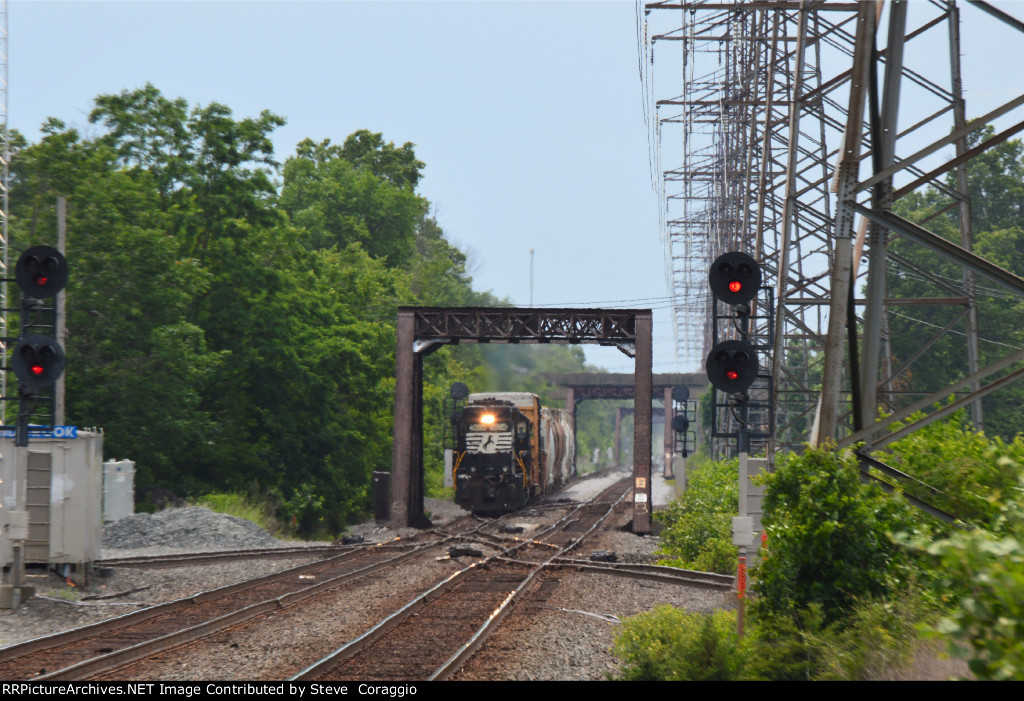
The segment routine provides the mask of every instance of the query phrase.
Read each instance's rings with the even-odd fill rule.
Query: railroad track
[[[329,557],[358,549],[362,545],[325,545],[320,546],[250,549],[172,554],[168,555],[140,556],[103,559],[95,562],[96,568],[169,568],[221,563],[240,560],[263,559],[285,559],[293,557]]]
[[[590,569],[692,585],[705,573],[694,573],[690,581],[676,569],[639,565],[597,564],[573,557],[574,549],[618,508],[630,506],[620,498],[630,492],[621,484],[613,497],[606,494],[584,504],[564,503],[485,521],[471,518],[403,540],[375,546],[330,546],[336,553],[325,559],[270,576],[222,588],[61,634],[0,649],[0,679],[172,679],[185,660],[218,658],[241,679],[283,679],[308,666],[310,660],[331,658],[352,665],[335,676],[375,679],[447,679],[471,656],[514,604],[529,593],[532,604],[552,583],[541,575],[563,568]],[[240,659],[230,651],[249,636],[258,639],[267,624],[303,631],[303,650],[271,667],[237,671]],[[493,553],[466,567],[445,554],[445,546],[470,544]],[[502,532],[501,525],[561,514],[555,524],[520,535]],[[268,583],[278,576],[291,581],[293,588],[254,590],[233,599],[223,595]],[[117,566],[156,567],[179,566],[170,558],[133,558]],[[379,669],[379,659],[418,659],[418,668]],[[330,616],[342,609],[359,609],[360,620],[339,624]],[[211,552],[183,557],[182,564],[200,564]],[[304,645],[313,626],[322,628],[315,646]],[[380,594],[382,582],[402,583],[387,597]],[[216,553],[229,558],[245,557],[248,552]],[[201,606],[222,597],[223,607]],[[249,551],[255,558],[268,556],[262,551]],[[337,640],[349,642],[339,653]],[[324,671],[318,678],[329,679],[333,673]],[[396,629],[384,643],[387,629]],[[407,573],[396,578],[391,569]],[[321,619],[308,617],[317,610]]]
[[[544,531],[521,540],[493,555],[460,570],[447,579],[421,594],[368,631],[294,676],[293,680],[320,681],[358,679],[378,681],[448,679],[474,653],[516,603],[539,581],[541,573],[559,557],[563,556],[604,523],[632,491],[626,479],[614,485],[593,500],[577,507]]]
[[[144,568],[149,569],[183,567],[243,560],[264,559],[285,559],[291,557],[329,557],[375,545],[375,543],[341,544],[334,543],[326,545],[320,545],[196,552],[106,559],[96,561],[95,566],[99,568]],[[456,535],[461,531],[474,530],[473,521],[470,517],[463,517],[452,522],[443,529],[433,529],[402,539],[396,538],[376,545],[399,545],[410,543],[428,542],[439,535]]]
[[[0,650],[0,678],[12,680],[86,679],[237,624],[271,611],[294,604],[389,568],[396,567],[414,557],[459,541],[484,526],[478,523],[466,529],[461,532],[426,532],[413,539],[345,548],[338,554],[266,576],[241,582],[57,634],[23,642]],[[207,563],[210,552],[163,558],[132,558],[121,561],[121,566],[177,566]],[[245,555],[244,551],[218,553],[225,558],[236,559]]]

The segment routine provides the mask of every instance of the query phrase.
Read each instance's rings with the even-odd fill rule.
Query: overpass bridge
[[[635,400],[635,376],[631,373],[568,373],[544,375],[548,384],[564,388],[565,407],[572,413],[574,425],[577,405],[582,401],[595,399],[614,400]],[[679,387],[685,387],[690,398],[697,398],[709,388],[708,377],[702,373],[665,373],[652,375],[652,398],[656,401],[661,400],[662,407],[660,415],[656,407],[652,408],[652,415],[664,417],[664,425],[669,426],[673,418],[673,390]],[[668,479],[673,478],[672,463],[674,452],[674,437],[672,431],[665,428],[663,446],[665,471],[664,476]],[[616,412],[615,433],[615,463],[620,465],[621,449],[621,419],[624,413],[621,408]]]

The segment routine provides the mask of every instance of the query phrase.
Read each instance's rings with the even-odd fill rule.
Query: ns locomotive
[[[567,411],[541,407],[539,397],[530,393],[471,393],[464,408],[454,417],[455,445],[452,455],[452,474],[457,505],[477,513],[502,513],[518,509],[567,483],[575,473],[575,444],[571,414]]]

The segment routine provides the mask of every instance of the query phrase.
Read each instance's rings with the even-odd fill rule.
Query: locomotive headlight
[[[479,417],[482,424],[495,424],[495,415],[491,414],[484,414]]]

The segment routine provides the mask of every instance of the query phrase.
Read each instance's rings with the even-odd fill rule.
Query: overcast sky
[[[451,240],[471,254],[476,285],[523,306],[530,305],[530,249],[535,249],[533,299],[536,304],[655,307],[655,372],[696,371],[694,363],[676,360],[657,217],[659,205],[652,190],[638,66],[634,1],[594,2],[47,2],[10,0],[9,9],[9,125],[35,141],[43,119],[54,115],[87,134],[97,132],[86,120],[95,96],[153,84],[170,98],[183,97],[192,105],[222,102],[242,118],[269,109],[289,120],[275,135],[277,160],[284,161],[303,138],[341,142],[356,129],[369,129],[398,144],[412,142],[426,167],[421,189]],[[972,69],[1004,76],[1021,93],[1024,35],[1016,34],[1017,44],[1002,45],[1003,64]],[[588,358],[615,371],[632,372],[632,362],[616,350],[587,347]],[[1024,18],[1024,1],[995,3]],[[980,12],[965,6],[965,23]]]

